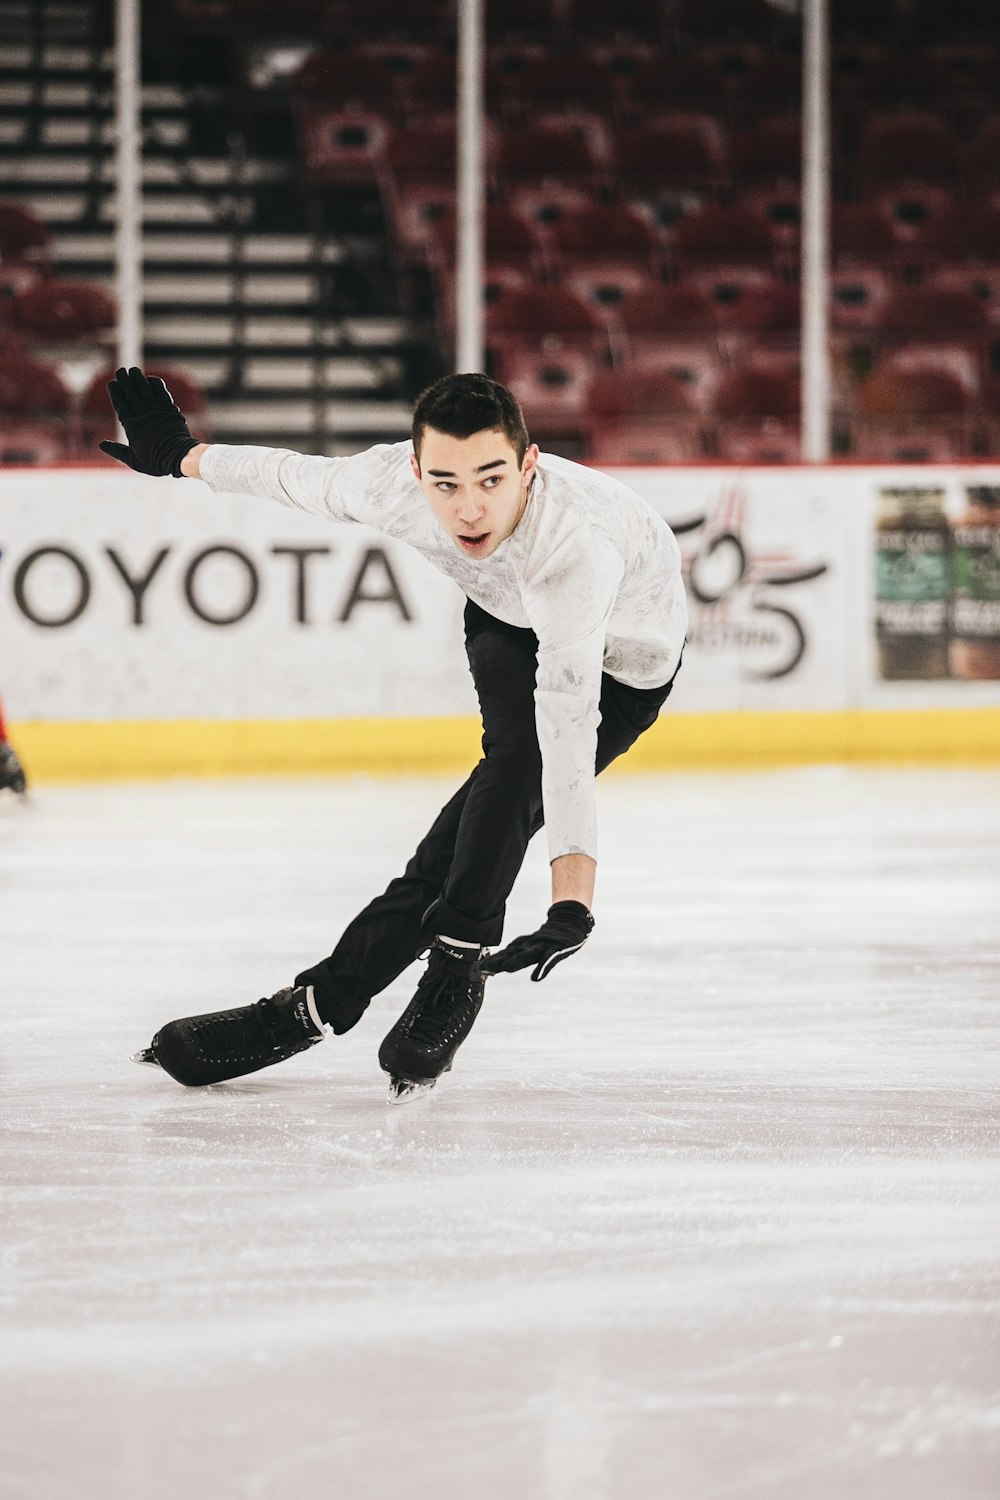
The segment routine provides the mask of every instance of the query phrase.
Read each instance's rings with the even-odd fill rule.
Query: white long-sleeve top
[[[353,457],[329,458],[253,446],[210,445],[200,459],[201,477],[217,492],[255,495],[333,520],[360,522],[416,549],[487,613],[511,625],[533,629],[539,641],[535,699],[536,725],[543,766],[543,800],[550,860],[573,852],[596,857],[595,761],[602,670],[626,685],[647,689],[667,683],[679,663],[688,618],[678,545],[668,525],[647,502],[612,477],[553,455],[540,455],[526,509],[512,534],[487,558],[478,561],[461,553],[436,519],[410,467],[411,442],[375,446]]]

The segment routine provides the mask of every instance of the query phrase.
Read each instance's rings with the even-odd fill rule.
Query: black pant
[[[433,932],[492,947],[500,941],[507,899],[524,859],[529,840],[543,825],[540,753],[535,724],[534,697],[538,641],[531,630],[506,625],[469,600],[465,612],[466,646],[483,720],[483,759],[439,814],[401,875],[350,923],[331,956],[296,976],[295,983],[313,985],[319,1014],[340,1034],[356,1024],[373,996],[387,987],[414,959]],[[673,684],[646,690],[629,688],[603,673],[596,761],[598,773],[626,750],[654,721]],[[421,918],[436,903],[426,929]]]

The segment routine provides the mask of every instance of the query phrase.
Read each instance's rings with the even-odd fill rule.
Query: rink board
[[[153,480],[119,469],[91,468],[0,472],[0,694],[26,760],[41,778],[269,771],[446,770],[467,766],[477,754],[476,704],[462,647],[462,593],[415,553],[362,527],[333,524],[262,500],[213,494],[201,483]],[[874,628],[874,527],[881,491],[894,487],[938,489],[950,516],[960,513],[968,486],[1000,485],[1000,466],[910,468],[638,469],[619,471],[675,528],[684,558],[692,618],[684,667],[662,722],[628,758],[633,768],[853,759],[1000,760],[1000,681],[884,681]]]

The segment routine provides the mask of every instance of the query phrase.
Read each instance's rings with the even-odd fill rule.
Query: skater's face
[[[457,438],[428,427],[422,434],[420,459],[411,458],[414,475],[440,524],[461,553],[479,559],[489,557],[514,530],[525,510],[538,456],[537,445],[529,445],[521,465],[509,440],[498,430],[484,430],[465,438]]]

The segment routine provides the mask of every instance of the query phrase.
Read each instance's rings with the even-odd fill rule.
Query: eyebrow
[[[473,472],[479,474],[495,468],[506,466],[507,460],[501,458],[477,467]],[[428,470],[427,473],[432,477],[453,478],[457,477],[453,471]]]

